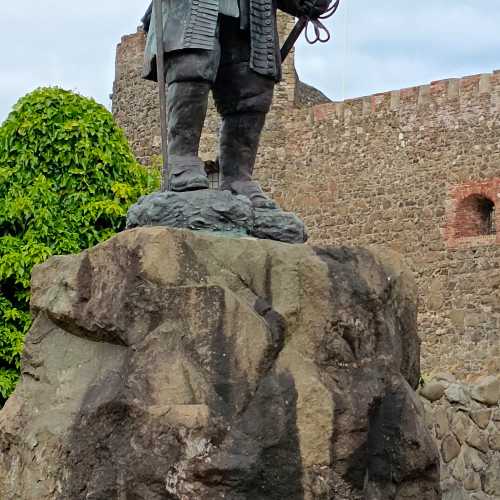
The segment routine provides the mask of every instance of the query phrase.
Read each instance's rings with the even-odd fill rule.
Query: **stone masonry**
[[[443,492],[443,500],[496,500],[500,498],[500,377],[488,376],[474,384],[462,384],[447,373],[437,375],[420,390],[420,395],[424,405],[427,425],[441,452],[441,481]]]
[[[479,376],[498,373],[500,367],[500,238],[496,233],[498,214],[494,209],[500,194],[500,72],[434,82],[427,85],[339,102],[329,102],[322,94],[298,82],[292,53],[284,68],[284,81],[276,88],[275,101],[264,132],[256,175],[264,187],[283,208],[298,213],[307,223],[312,244],[383,245],[402,253],[416,276],[420,294],[419,319],[424,372],[428,374],[445,370],[471,382]],[[159,129],[155,86],[140,79],[144,33],[140,32],[123,38],[118,46],[113,101],[113,114],[124,129],[140,161],[150,164],[159,151]],[[201,151],[202,159],[214,159],[218,124],[215,114],[211,111]],[[293,18],[280,19],[282,38],[293,27]],[[474,219],[479,221],[476,229],[464,233],[460,228]]]

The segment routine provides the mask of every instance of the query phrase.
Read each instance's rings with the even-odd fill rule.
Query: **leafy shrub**
[[[124,227],[127,208],[141,195],[156,188],[158,183],[157,176],[147,171],[136,162],[122,132],[114,122],[112,115],[102,106],[92,100],[70,92],[55,88],[41,88],[20,99],[0,129],[0,406],[12,391],[18,378],[23,339],[30,326],[29,303],[29,291],[32,266],[46,260],[50,255],[74,253],[103,241]]]

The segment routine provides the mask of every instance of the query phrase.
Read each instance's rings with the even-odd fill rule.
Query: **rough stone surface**
[[[425,384],[419,392],[423,397],[432,402],[433,402],[439,399],[443,396],[445,390],[445,386],[441,383],[436,381],[432,381],[432,382]]]
[[[462,385],[456,383],[448,386],[445,392],[446,397],[450,403],[458,403],[465,406],[470,402],[470,398],[466,390]]]
[[[450,490],[445,492],[443,495],[442,499],[445,500],[469,500],[467,494],[457,486],[455,484]]]
[[[469,470],[473,470],[477,472],[483,471],[485,469],[487,464],[483,460],[483,458],[486,458],[486,455],[482,454],[476,449],[466,446],[464,448],[464,456],[467,466]]]
[[[441,398],[431,403],[420,393],[426,413],[426,422],[430,423],[429,428],[441,452],[441,482],[443,493],[443,498],[471,500],[500,500],[500,493],[494,491],[498,486],[498,474],[496,470],[500,463],[500,427],[495,420],[497,409],[493,409],[490,405],[470,399],[464,404],[452,397],[452,402],[447,398]],[[485,381],[475,384],[460,384],[453,377],[447,381],[455,394],[474,394],[478,385],[483,386]],[[443,377],[440,373],[436,378],[443,382]]]
[[[433,377],[432,381],[435,381],[445,385],[446,388],[451,384],[457,383],[457,378],[450,373],[446,372],[438,372],[433,375]]]
[[[470,491],[479,490],[481,487],[481,480],[480,475],[476,472],[472,471],[469,471],[466,475],[465,479],[464,480],[464,486],[466,490]]]
[[[470,432],[467,438],[467,444],[485,453],[488,451],[488,437],[487,433],[476,428],[473,428]]]
[[[247,228],[252,225],[253,220],[251,204],[247,198],[233,195],[228,191],[203,190],[180,193],[172,192],[157,192],[140,198],[138,202],[130,207],[127,217],[127,227],[162,225],[175,228],[184,228],[196,230],[230,231],[247,233]]]
[[[494,496],[494,498],[500,497],[500,456],[496,456],[492,461],[489,466],[486,470],[484,476],[484,491],[488,494]]]
[[[454,434],[462,445],[465,442],[467,437],[471,431],[471,422],[469,418],[464,411],[459,411],[454,414],[452,418],[451,428]]]
[[[52,258],[34,269],[32,287],[33,326],[26,339],[22,381],[0,415],[0,498],[31,500],[164,500],[311,500],[440,499],[438,449],[424,426],[421,403],[412,389],[419,381],[419,342],[416,332],[415,288],[410,274],[393,253],[342,248],[317,248],[244,238],[226,239],[203,233],[162,228],[143,228],[127,231],[79,255]]]
[[[496,405],[500,400],[500,376],[488,376],[483,379],[473,386],[472,393],[472,397],[476,400],[480,402],[484,403],[488,405]]]
[[[307,239],[307,232],[303,223],[296,215],[284,212],[279,209],[253,209],[248,198],[241,196],[236,196],[227,191],[210,190],[185,192],[158,192],[143,197],[129,209],[127,220],[127,228],[146,226],[162,226],[174,228],[248,234],[263,239],[270,239],[290,243],[304,243]]]
[[[478,492],[471,495],[471,500],[491,500],[491,497],[482,492]]]
[[[249,233],[258,238],[269,239],[291,243],[304,243],[308,238],[308,234],[303,222],[294,214],[289,212],[285,212],[281,210],[259,209],[254,210],[253,228]]]
[[[480,410],[470,411],[470,416],[476,425],[481,429],[486,429],[491,421],[492,411],[491,409],[484,409]]]
[[[448,463],[459,455],[460,451],[460,444],[457,440],[455,436],[449,433],[443,440],[441,444],[442,456],[444,462]]]
[[[445,408],[438,408],[433,411],[431,406],[431,417],[430,419],[434,426],[437,439],[441,439],[445,436],[449,429],[449,421],[448,414]]]
[[[460,453],[454,463],[454,465],[452,473],[453,476],[457,481],[462,482],[465,480],[466,470],[465,460],[463,454],[464,453]]]

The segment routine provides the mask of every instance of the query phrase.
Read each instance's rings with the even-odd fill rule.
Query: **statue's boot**
[[[256,159],[261,134],[265,121],[266,113],[260,112],[240,112],[221,116],[222,120],[219,144],[219,163],[223,176],[221,189],[230,191],[234,194],[246,196],[255,208],[277,208],[276,203],[265,195],[258,183],[252,180],[252,176]]]
[[[171,83],[168,88],[167,98],[168,116],[168,157],[169,179],[167,189],[174,191],[186,191],[202,189],[207,189],[209,185],[203,162],[198,156],[199,147],[202,130],[207,110],[210,83],[199,81],[182,81]]]

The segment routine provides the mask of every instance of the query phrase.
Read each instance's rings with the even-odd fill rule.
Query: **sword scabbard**
[[[156,46],[157,77],[160,109],[161,150],[163,159],[161,191],[168,190],[168,180],[169,174],[168,169],[167,146],[167,121],[166,98],[166,88],[164,64],[163,21],[162,0],[153,0],[153,10],[155,18]]]
[[[298,39],[304,30],[308,22],[308,18],[306,16],[302,16],[295,25],[293,29],[284,43],[280,51],[281,55],[281,61],[284,62],[286,58],[289,54]]]

